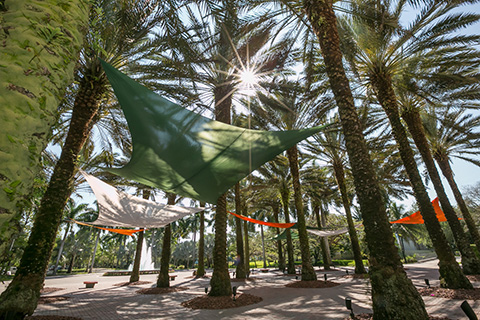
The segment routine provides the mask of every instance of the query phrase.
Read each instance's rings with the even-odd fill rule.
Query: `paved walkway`
[[[367,280],[343,278],[347,269],[352,272],[350,267],[327,272],[328,280],[340,283],[337,287],[321,289],[302,289],[290,288],[283,286],[296,278],[292,276],[282,276],[278,272],[258,273],[251,275],[258,280],[245,283],[232,282],[232,285],[239,285],[239,291],[262,297],[263,301],[257,304],[239,308],[218,310],[193,310],[182,307],[179,303],[204,294],[204,288],[209,285],[209,279],[192,279],[192,271],[178,271],[176,280],[170,283],[174,286],[189,287],[186,291],[157,295],[143,295],[135,293],[139,289],[154,286],[157,275],[141,275],[140,281],[151,281],[152,283],[139,286],[117,287],[112,284],[129,281],[127,276],[105,277],[99,274],[47,277],[45,287],[65,288],[63,290],[50,293],[43,296],[67,296],[68,300],[38,305],[34,315],[54,315],[75,316],[86,320],[91,319],[111,320],[116,319],[203,319],[207,320],[226,319],[342,319],[348,317],[349,313],[345,307],[344,301],[346,297],[351,297],[355,314],[371,312],[370,292],[371,288]],[[453,300],[431,297],[424,297],[429,315],[448,317],[452,319],[468,319],[460,308],[461,300]],[[439,286],[437,260],[406,265],[407,271],[416,286],[425,287],[424,279],[429,278],[432,286]],[[85,289],[82,281],[99,281],[93,289]],[[480,301],[468,301],[476,312],[480,315]],[[319,279],[323,279],[324,272],[318,272]],[[5,285],[0,284],[0,292],[4,290]],[[475,287],[480,287],[480,283],[474,283]]]

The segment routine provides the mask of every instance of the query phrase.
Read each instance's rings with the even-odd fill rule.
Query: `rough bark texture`
[[[246,221],[243,222],[244,240],[244,247],[245,255],[244,253],[245,261],[245,271],[247,276],[249,275],[250,271],[250,256],[249,245],[248,226],[248,222]],[[243,215],[245,216],[246,214],[246,210],[244,206],[244,210]]]
[[[227,225],[226,198],[225,194],[218,199],[216,208],[215,219],[215,241],[213,255],[214,264],[212,277],[210,282],[211,288],[209,295],[212,296],[230,296],[232,293],[230,278],[226,255],[226,247],[227,243],[226,234]]]
[[[286,231],[287,254],[287,273],[290,274],[296,274],[294,260],[293,243],[292,241],[290,228],[287,228]],[[284,214],[286,223],[290,223],[289,204],[289,191],[288,189],[286,190],[282,190],[281,194]]]
[[[346,215],[349,233],[352,245],[352,250],[354,255],[355,265],[355,274],[362,274],[366,273],[365,267],[364,267],[358,238],[352,216],[351,211],[350,203],[348,197],[345,179],[345,175],[343,166],[341,162],[335,162],[333,166],[334,168],[334,172],[337,183],[340,190],[342,201]]]
[[[57,108],[64,94],[66,87],[73,82],[74,69],[88,25],[89,0],[60,1],[56,0],[8,0],[2,2],[0,13],[0,105],[2,109],[0,117],[0,208],[0,225],[7,222],[17,210],[27,205],[27,199],[31,193],[35,176],[40,172],[40,155],[48,143],[52,126],[58,118]],[[0,242],[5,241],[0,237]],[[6,236],[5,232],[0,236]]]
[[[81,81],[79,90],[75,100],[69,131],[59,159],[56,164],[48,186],[42,199],[39,210],[36,215],[33,227],[19,267],[13,280],[7,289],[0,297],[0,318],[7,314],[12,315],[17,314],[22,317],[26,314],[32,314],[37,304],[59,224],[60,224],[66,203],[71,194],[76,162],[78,156],[92,128],[92,120],[97,113],[99,102],[105,91],[104,76],[91,77],[87,75]]]
[[[412,283],[407,277],[400,260],[394,241],[392,230],[387,218],[384,204],[362,131],[362,127],[355,109],[353,98],[343,66],[335,15],[333,11],[332,1],[322,0],[304,0],[304,9],[315,33],[319,41],[331,87],[337,104],[355,184],[356,191],[363,216],[367,243],[371,257],[371,266],[369,270],[372,287],[372,296],[374,319],[413,319],[417,320],[428,319],[423,300]]]
[[[284,255],[283,253],[281,240],[277,240],[278,263],[279,269],[280,271],[284,272],[286,268]],[[274,216],[274,221],[279,224],[279,209],[278,205],[273,205],[272,208]],[[275,229],[277,236],[280,234],[280,228],[275,228]]]
[[[204,246],[205,232],[205,212],[203,211],[199,213],[200,215],[199,237],[198,248],[198,265],[197,270],[196,277],[203,277],[205,274],[204,251],[205,244]],[[205,207],[205,203],[201,201],[200,205],[201,207]]]
[[[312,281],[317,279],[311,260],[311,256],[309,246],[309,241],[306,226],[305,216],[303,210],[303,205],[300,181],[298,163],[298,151],[296,145],[287,150],[287,154],[293,181],[294,195],[295,206],[297,213],[297,221],[301,254],[302,258],[302,281]]]
[[[480,251],[480,234],[477,227],[475,222],[468,209],[466,205],[462,195],[455,181],[454,177],[453,172],[450,165],[448,155],[444,154],[440,152],[434,152],[433,156],[437,162],[443,174],[447,180],[451,188],[455,198],[464,218],[467,225],[469,231],[478,250]]]
[[[235,217],[236,237],[236,250],[237,256],[239,260],[236,267],[235,277],[238,279],[243,279],[246,277],[245,266],[245,262],[243,242],[242,231],[242,221],[239,217]],[[242,210],[241,195],[239,183],[235,184],[235,207],[237,213],[241,214]]]
[[[370,76],[377,97],[389,120],[400,154],[403,163],[412,186],[416,200],[418,204],[427,229],[439,261],[441,284],[452,289],[462,288],[466,289],[473,287],[465,276],[459,266],[442,230],[419,172],[414,157],[413,151],[409,143],[407,134],[401,122],[396,96],[393,90],[391,78],[379,70],[374,70]]]
[[[323,263],[324,270],[331,270],[330,266],[331,264],[331,260],[328,253],[327,254],[327,250],[326,243],[327,245],[329,244],[322,240],[326,237],[321,237],[320,246],[321,246]],[[324,227],[323,226],[320,215],[320,205],[318,205],[313,208],[313,212],[315,213],[315,217],[317,221],[317,226],[320,228]]]
[[[134,261],[133,267],[129,281],[130,283],[134,282],[139,281],[140,277],[140,269],[141,255],[143,244],[144,235],[144,231],[141,231],[136,234],[138,234],[137,238],[137,242]]]
[[[159,275],[157,279],[157,287],[162,288],[168,288],[170,285],[170,280],[168,272],[169,270],[169,264],[171,256],[171,224],[169,224],[165,227],[164,231],[162,247],[161,262],[160,268]],[[167,203],[169,205],[175,205],[176,194],[168,194],[168,198]]]
[[[462,270],[466,274],[480,274],[480,261],[476,256],[470,245],[466,235],[456,213],[451,204],[445,191],[439,174],[436,168],[434,160],[432,156],[427,138],[426,138],[419,112],[415,109],[410,109],[402,111],[402,117],[405,121],[408,129],[415,142],[425,164],[433,185],[454,237],[456,243],[461,255]]]

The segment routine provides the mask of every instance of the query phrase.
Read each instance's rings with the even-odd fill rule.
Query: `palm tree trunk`
[[[170,279],[168,274],[169,268],[169,264],[171,256],[171,224],[169,224],[165,227],[164,231],[162,247],[161,261],[159,275],[157,281],[157,287],[162,288],[168,288],[170,285],[169,281]],[[167,202],[168,205],[174,205],[175,203],[176,195],[170,193],[166,195],[168,199]]]
[[[324,241],[323,242],[324,237],[321,237],[320,244],[320,245],[322,252],[323,264],[324,270],[331,270],[330,265],[331,260],[328,255],[326,245]],[[317,226],[320,228],[324,227],[323,226],[320,215],[320,205],[315,205],[313,209],[314,214],[317,221]]]
[[[25,207],[25,199],[30,196],[34,182],[34,178],[41,170],[40,155],[50,140],[52,124],[58,119],[57,109],[66,89],[73,81],[74,70],[87,28],[90,0],[75,0],[66,2],[60,5],[56,1],[17,0],[3,2],[0,12],[0,20],[2,25],[0,66],[0,96],[3,116],[0,120],[0,134],[2,138],[0,148],[0,191],[0,226],[11,219],[19,208]],[[11,234],[8,229],[0,235],[0,242],[4,243]],[[14,301],[11,308],[21,310]],[[33,310],[34,305],[24,310]]]
[[[215,240],[213,256],[214,254],[214,268],[211,280],[210,282],[211,286],[210,296],[229,296],[232,294],[226,254],[227,238],[226,234],[227,226],[226,193],[225,195],[220,196],[217,202],[215,217]],[[215,109],[215,119],[218,121],[229,124],[231,123],[231,112],[232,98],[231,94],[232,90],[231,86],[223,84],[214,87]],[[224,32],[221,32],[221,36],[225,36]]]
[[[96,254],[98,246],[99,239],[101,230],[99,229],[97,232],[96,241],[95,239],[95,244],[92,256],[91,263],[88,273],[92,273],[94,267]]]
[[[141,258],[142,246],[143,248],[144,231],[139,231],[141,232],[138,232],[137,242],[135,255],[133,267],[129,281],[130,283],[134,282],[139,281],[140,269]]]
[[[439,268],[442,285],[452,289],[463,288],[472,288],[471,284],[465,276],[457,262],[453,253],[449,246],[441,227],[422,180],[415,161],[413,151],[409,143],[407,135],[400,118],[396,97],[389,76],[378,72],[371,76],[372,83],[379,101],[386,113],[392,128],[393,134],[397,143],[401,158],[412,186],[418,204],[427,229],[439,260]]]
[[[448,156],[444,156],[441,154],[434,154],[433,156],[437,162],[443,174],[447,180],[453,192],[455,198],[464,218],[467,225],[469,231],[478,250],[480,251],[480,235],[475,222],[466,205],[462,195],[456,183],[449,161]]]
[[[249,245],[248,226],[247,221],[244,221],[243,224],[243,230],[245,245],[244,244],[244,249],[245,255],[244,253],[245,261],[245,272],[247,276],[249,275],[250,271],[250,256]],[[246,215],[246,209],[247,208],[243,207],[243,215]]]
[[[480,274],[480,261],[476,256],[473,250],[470,246],[461,224],[456,213],[451,204],[445,191],[439,174],[436,168],[434,160],[431,153],[429,144],[424,131],[422,122],[418,110],[412,109],[405,109],[402,113],[402,117],[405,121],[408,129],[421,155],[427,169],[432,182],[454,237],[456,243],[461,255],[462,269],[465,274]]]
[[[326,253],[326,257],[328,261],[329,265],[331,265],[333,264],[331,258],[330,246],[329,245],[328,237],[323,237],[322,240],[324,243]],[[327,224],[326,220],[327,212],[324,207],[323,204],[320,208],[321,212],[321,225],[324,229],[325,228]]]
[[[366,272],[363,262],[358,238],[351,212],[350,202],[349,202],[345,180],[345,175],[343,166],[341,162],[335,162],[333,166],[335,176],[337,183],[340,190],[342,201],[346,215],[349,233],[352,245],[352,249],[354,257],[355,263],[355,274],[365,274]]]
[[[290,228],[287,228],[286,231],[287,254],[288,261],[287,262],[287,273],[290,274],[296,274],[295,268],[294,255],[293,243],[292,241]],[[281,193],[283,207],[284,211],[285,221],[286,223],[290,223],[289,207],[289,199],[288,194],[289,190],[283,190]]]
[[[337,104],[355,184],[356,191],[363,216],[367,242],[371,257],[371,266],[369,270],[372,286],[372,295],[374,319],[429,319],[423,300],[403,269],[394,240],[392,230],[387,218],[385,206],[368,151],[354,103],[348,80],[344,70],[335,15],[332,6],[334,2],[325,0],[304,0],[304,8],[313,30],[319,40],[320,45],[331,87]]]
[[[286,271],[285,270],[285,259],[283,253],[281,240],[277,240],[278,263],[279,269],[282,272]],[[274,216],[275,223],[279,223],[279,210],[278,205],[273,205],[272,208]],[[280,232],[279,228],[275,228],[277,236],[281,233]]]
[[[302,260],[302,281],[309,281],[318,280],[311,261],[311,258],[308,235],[306,229],[306,225],[305,216],[303,210],[303,205],[298,164],[298,151],[296,145],[287,150],[287,154],[289,162],[293,182],[295,206],[297,213],[297,221],[300,245]]]
[[[75,100],[69,131],[59,159],[56,164],[48,186],[42,198],[39,210],[36,215],[33,227],[19,267],[14,278],[7,289],[0,297],[0,318],[7,313],[12,317],[16,314],[22,317],[26,314],[32,314],[36,307],[44,279],[57,231],[62,218],[64,208],[71,193],[77,158],[92,128],[92,122],[98,110],[99,102],[105,91],[104,76],[94,78],[84,77],[80,83],[80,88]]]
[[[205,213],[203,210],[200,214],[199,238],[198,247],[198,266],[196,276],[198,278],[203,277],[205,274],[205,264],[204,251],[205,247],[204,243],[205,239]],[[200,207],[205,207],[205,203],[204,202],[200,202]]]
[[[212,296],[228,296],[232,295],[230,278],[226,256],[226,247],[227,243],[226,234],[227,225],[226,198],[225,194],[218,199],[216,208],[215,219],[215,241],[213,255],[213,274],[210,282],[211,288],[209,295]]]
[[[263,225],[260,225],[261,231],[262,250],[263,260],[263,268],[267,268],[267,263],[265,250],[264,233]]]
[[[63,237],[61,243],[58,253],[55,265],[54,264],[53,275],[56,275],[59,262],[60,259],[63,252],[63,250],[65,242],[67,236],[71,225],[68,223]]]
[[[236,237],[236,251],[238,259],[239,260],[236,266],[235,277],[238,279],[245,279],[246,275],[245,268],[245,262],[243,242],[242,231],[242,221],[239,217],[235,217]],[[238,182],[235,186],[235,206],[237,214],[242,212],[241,203],[241,197],[240,186]]]

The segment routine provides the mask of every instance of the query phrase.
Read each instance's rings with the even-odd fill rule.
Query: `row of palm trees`
[[[476,52],[470,45],[478,42],[478,35],[461,36],[452,33],[477,21],[479,15],[451,13],[461,4],[456,1],[395,2],[385,1],[354,1],[336,9],[347,12],[338,20],[331,1],[233,1],[194,1],[178,3],[174,1],[126,1],[98,0],[91,9],[89,29],[78,65],[69,130],[35,219],[35,223],[17,274],[7,290],[0,296],[0,315],[19,319],[35,309],[55,237],[65,205],[72,191],[75,169],[82,150],[89,146],[88,139],[93,128],[100,128],[104,119],[116,120],[106,127],[111,138],[127,155],[130,147],[125,125],[111,96],[107,81],[98,61],[98,57],[133,75],[151,87],[178,101],[212,113],[216,120],[231,124],[233,107],[241,87],[238,73],[253,64],[261,75],[261,89],[257,99],[245,104],[250,109],[245,126],[271,130],[302,128],[337,118],[343,134],[333,130],[318,136],[306,147],[312,159],[327,154],[347,217],[358,272],[364,272],[350,211],[352,197],[344,178],[346,165],[341,155],[346,154],[363,220],[370,257],[374,317],[380,319],[427,319],[424,304],[402,267],[386,212],[387,196],[393,194],[392,186],[382,180],[389,174],[398,178],[399,158],[404,165],[438,257],[442,283],[449,288],[472,288],[463,272],[477,273],[480,265],[471,250],[454,210],[448,202],[433,162],[435,158],[447,177],[449,172],[445,162],[448,152],[435,147],[433,130],[424,131],[421,114],[435,106],[434,117],[465,136],[466,141],[475,145],[476,133],[448,120],[453,112],[444,106],[459,102],[459,107],[472,106],[478,81]],[[284,218],[288,223],[290,196],[286,176],[291,178],[302,255],[302,281],[316,280],[311,261],[304,214],[304,190],[314,198],[315,182],[307,187],[301,180],[298,155],[302,148],[293,147],[287,151],[288,175],[279,176],[277,194],[281,202],[268,204],[273,209],[283,207]],[[230,295],[231,289],[226,259],[227,198],[225,194],[217,201],[215,222],[214,272],[212,278],[210,295]],[[402,118],[405,122],[426,165],[462,255],[462,270],[455,260],[430,204]],[[410,6],[422,6],[413,24],[403,28],[399,16]],[[305,78],[292,83],[285,72],[295,62],[305,65]],[[379,144],[391,153],[390,129],[400,152],[377,157],[371,147]],[[459,205],[474,240],[478,244],[478,231],[465,206]],[[287,272],[294,272],[291,234],[287,230]],[[237,251],[248,256],[248,240],[241,251],[242,229],[237,223]],[[236,211],[247,212],[243,193],[239,189]],[[165,247],[161,274],[167,272],[169,249]],[[380,105],[391,125],[385,124],[385,116],[370,105]],[[170,239],[166,228],[162,245],[167,246]],[[392,289],[403,293],[401,303]],[[440,118],[437,108],[449,110]],[[396,185],[409,184],[401,177]],[[335,107],[339,118],[330,116]],[[169,284],[159,278],[159,286]],[[325,206],[319,198],[318,209]],[[240,269],[236,276],[245,276]],[[112,159],[110,151],[105,158]],[[357,108],[360,103],[366,108]]]

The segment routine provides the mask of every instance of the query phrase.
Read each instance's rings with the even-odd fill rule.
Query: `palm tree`
[[[236,244],[236,247],[238,262],[236,265],[235,277],[238,279],[245,279],[246,275],[245,268],[245,261],[243,241],[242,232],[242,222],[240,218],[236,217],[235,218]],[[240,183],[235,184],[235,212],[242,213],[242,207]]]
[[[57,256],[56,262],[53,269],[53,275],[55,275],[57,271],[57,269],[60,259],[62,255],[63,249],[67,235],[68,235],[72,222],[70,219],[75,219],[77,215],[81,214],[88,206],[88,204],[81,204],[77,206],[75,204],[73,199],[69,199],[67,203],[66,209],[65,212],[66,220],[63,222],[66,222],[66,227],[64,235],[61,241]]]
[[[477,248],[480,248],[480,235],[475,222],[471,215],[454,178],[453,170],[450,165],[450,161],[455,157],[472,163],[479,166],[480,164],[473,156],[477,155],[480,148],[480,133],[475,131],[478,127],[480,123],[480,117],[467,114],[461,109],[453,111],[448,109],[437,115],[433,110],[423,118],[423,123],[433,156],[450,186],[467,225],[469,231]]]
[[[7,289],[0,297],[0,315],[8,314],[14,317],[21,317],[34,312],[55,237],[65,204],[71,193],[77,158],[94,124],[100,117],[99,111],[101,103],[108,93],[108,82],[97,58],[101,57],[120,68],[126,61],[140,58],[138,52],[145,49],[145,43],[149,41],[148,34],[164,18],[157,1],[152,2],[140,0],[118,4],[109,0],[99,0],[90,13],[90,31],[86,38],[87,42],[82,52],[77,71],[78,88],[75,99],[69,131],[62,149],[62,153],[56,165],[35,220],[34,226],[17,273]]]
[[[205,274],[205,268],[204,263],[205,257],[204,253],[205,245],[205,211],[201,211],[203,212],[200,212],[199,231],[198,253],[198,266],[197,270],[196,277],[203,277]],[[205,207],[206,204],[204,202],[200,202],[200,207]]]
[[[162,288],[169,288],[169,278],[168,274],[171,255],[171,247],[172,227],[169,223],[164,229],[163,241],[162,246],[162,251],[160,271],[157,281],[157,287]],[[176,194],[167,194],[168,201],[167,202],[168,205],[175,205]]]
[[[35,177],[41,172],[40,155],[49,141],[52,125],[58,117],[57,108],[67,88],[73,80],[73,71],[82,45],[87,24],[90,0],[76,0],[56,5],[43,6],[31,0],[0,2],[0,18],[4,32],[1,37],[2,45],[2,55],[0,59],[0,97],[4,116],[0,121],[1,150],[0,187],[4,192],[0,192],[0,226],[5,223],[20,209],[27,205],[26,199],[32,193]],[[1,242],[6,239],[9,232],[3,232]]]
[[[355,263],[355,273],[360,274],[366,273],[364,266],[357,234],[351,213],[351,209],[345,177],[343,147],[343,137],[340,131],[328,131],[321,135],[314,135],[314,142],[309,145],[309,151],[318,156],[320,156],[327,161],[332,167],[337,185],[340,191],[343,207],[345,211],[352,247]]]
[[[337,104],[356,190],[364,221],[367,242],[372,260],[372,265],[369,271],[372,279],[372,291],[374,319],[428,319],[423,301],[402,267],[399,255],[395,246],[391,228],[388,222],[385,205],[368,152],[361,126],[343,64],[336,18],[333,8],[333,3],[325,0],[304,0],[303,7],[312,30],[318,38],[331,87]],[[400,303],[398,292],[402,292]]]
[[[404,32],[404,36],[397,37],[399,16],[403,10],[405,3],[399,3],[397,7],[390,8],[391,3],[387,1],[383,3],[352,3],[351,8],[356,15],[352,20],[350,29],[345,22],[345,34],[350,35],[347,42],[355,44],[349,59],[359,75],[364,77],[366,82],[372,86],[378,100],[387,115],[406,170],[428,230],[440,261],[440,273],[447,286],[454,288],[460,287],[467,288],[471,286],[467,278],[461,274],[461,270],[455,260],[453,253],[450,249],[436,216],[417,167],[411,147],[404,127],[400,120],[399,106],[393,84],[395,75],[400,71],[406,62],[404,57],[408,57],[415,52],[416,47],[423,48],[422,41],[428,41],[428,47],[437,34],[431,35],[432,29],[440,25],[427,26],[422,31],[422,26],[430,19],[441,17],[447,11],[453,7],[449,5],[443,5],[435,9],[431,8],[421,13],[410,32]],[[467,245],[465,236],[454,211],[449,204],[434,165],[425,145],[426,141],[418,125],[413,127],[415,121],[409,121],[411,132],[428,169],[439,198],[444,200],[442,204],[462,255],[462,260],[465,271],[474,272],[480,265],[471,248]],[[414,119],[404,111],[404,119]],[[438,42],[444,37],[439,36]],[[426,33],[422,39],[422,32]],[[408,42],[410,38],[412,43]]]

